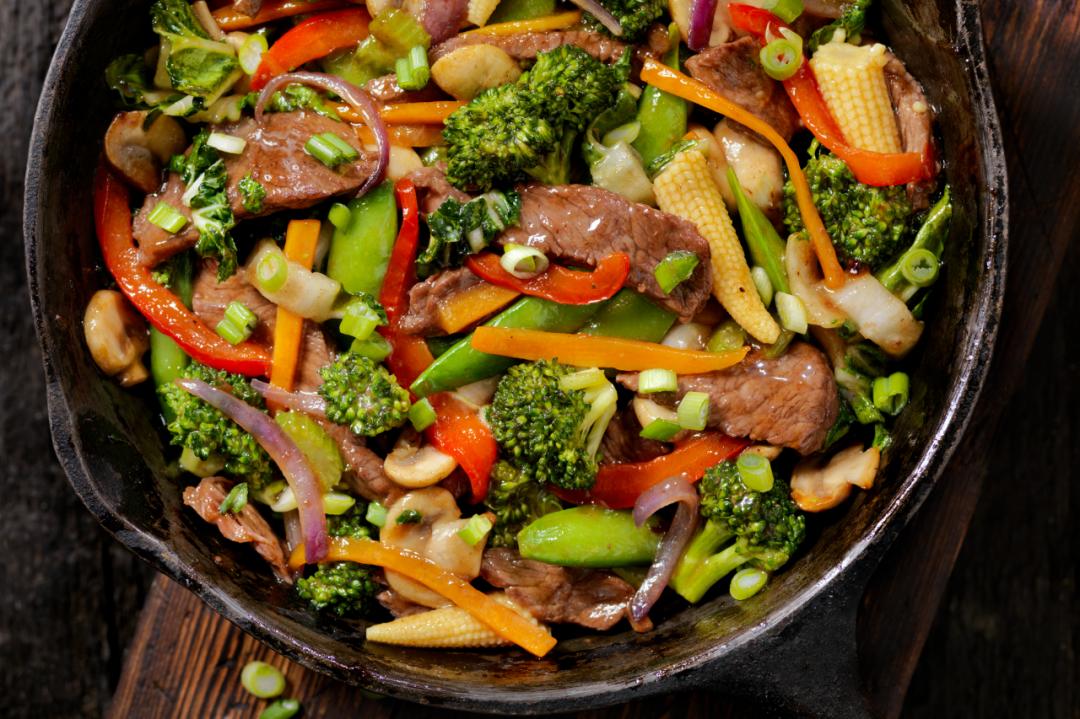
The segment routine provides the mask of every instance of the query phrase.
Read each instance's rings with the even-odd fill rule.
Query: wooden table
[[[897,716],[928,636],[937,650],[924,656],[907,713],[929,716],[1073,716],[1077,715],[1074,589],[1076,558],[1068,525],[1076,510],[1069,474],[1079,458],[1071,432],[1077,391],[1064,379],[1075,371],[1071,325],[1080,307],[1080,258],[1067,252],[1080,223],[1080,88],[1075,69],[1080,59],[1080,7],[1072,0],[984,0],[987,41],[1009,153],[1013,207],[1009,291],[998,357],[972,432],[932,497],[887,558],[870,587],[860,621],[860,642],[869,693],[882,716]],[[0,662],[6,707],[14,716],[97,715],[119,674],[110,716],[254,717],[258,708],[239,687],[239,668],[252,659],[264,658],[286,669],[291,694],[303,700],[306,716],[425,717],[444,713],[390,700],[376,700],[285,662],[205,609],[193,596],[160,576],[152,583],[132,642],[127,643],[148,574],[95,529],[65,487],[44,441],[40,386],[23,291],[4,294],[0,354],[8,359],[0,405],[20,410],[4,419],[0,456],[7,456],[8,516],[0,535],[0,601]],[[0,0],[0,26],[15,29],[0,50],[5,69],[0,84],[16,111],[0,116],[0,130],[24,143],[28,114],[24,106],[33,98],[68,4]],[[763,709],[706,694],[661,697],[580,716],[751,716]],[[991,507],[975,525],[969,565],[961,563],[960,590],[939,614],[938,608],[985,480]],[[19,152],[2,154],[3,237],[16,237],[19,164]],[[10,242],[1,248],[0,286],[22,287],[18,250]],[[1006,617],[1035,638],[1028,643],[1001,624]],[[1066,273],[1056,294],[1053,281],[1062,267]],[[1026,512],[1036,513],[1038,521],[1024,523]],[[122,674],[119,652],[128,648]],[[1035,342],[1049,305],[1048,322]],[[995,613],[995,598],[1008,606]]]

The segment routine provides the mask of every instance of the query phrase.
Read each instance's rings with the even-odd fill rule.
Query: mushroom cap
[[[105,152],[108,162],[128,183],[145,193],[149,194],[159,189],[162,179],[161,175],[163,167],[173,155],[183,152],[187,145],[187,137],[182,127],[174,118],[159,114],[147,127],[146,122],[149,115],[148,111],[132,111],[118,114],[108,128],[105,138]]]

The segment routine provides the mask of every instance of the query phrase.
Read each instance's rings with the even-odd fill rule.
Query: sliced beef
[[[711,292],[710,253],[708,245],[691,223],[645,205],[632,202],[617,194],[598,187],[580,185],[550,186],[534,184],[520,188],[522,203],[520,224],[504,232],[497,241],[537,247],[550,256],[565,263],[593,267],[612,252],[621,251],[630,255],[631,267],[626,286],[644,294],[678,315],[682,321],[689,321],[705,304]],[[688,250],[698,255],[700,262],[692,276],[667,295],[659,287],[653,273],[657,264],[674,250]]]
[[[364,89],[378,103],[397,103],[427,101],[440,99],[445,97],[434,83],[430,83],[421,90],[405,90],[398,84],[396,74],[391,73],[386,75],[372,79],[364,85]]]
[[[462,267],[441,272],[413,285],[409,292],[408,312],[400,318],[400,328],[408,334],[422,336],[445,334],[439,324],[435,308],[446,302],[448,298],[482,283],[482,280],[466,268]]]
[[[835,422],[839,411],[838,392],[833,373],[825,356],[811,345],[800,342],[792,345],[788,352],[776,359],[768,359],[756,351],[735,367],[708,374],[679,376],[678,399],[690,391],[706,392],[711,399],[708,426],[735,437],[744,437],[778,446],[793,448],[803,454],[811,454],[821,449],[828,432]],[[633,391],[637,390],[638,374],[619,374],[617,381]]]
[[[262,4],[262,0],[233,0],[232,3],[233,7],[239,12],[250,17],[255,17],[260,11]]]
[[[198,486],[185,488],[182,500],[205,521],[216,525],[225,538],[238,543],[251,543],[258,554],[269,563],[280,580],[291,584],[292,580],[287,567],[285,547],[252,503],[248,503],[237,513],[221,514],[220,505],[233,487],[233,483],[221,477],[208,477],[201,480]]]
[[[485,44],[499,47],[516,60],[534,60],[540,52],[547,52],[563,45],[575,45],[602,62],[613,62],[619,59],[627,46],[622,42],[594,32],[578,30],[537,32],[506,35],[492,35],[473,33],[456,36],[434,47],[431,53],[431,63],[456,49],[468,45]]]
[[[892,103],[897,119],[904,151],[921,153],[929,146],[933,152],[932,124],[934,117],[932,109],[919,82],[907,71],[903,63],[890,53],[884,72]],[[908,185],[908,194],[916,211],[929,208],[929,199],[936,187],[936,175],[939,169],[935,161],[934,177]]]
[[[454,187],[446,178],[444,169],[437,167],[423,167],[412,172],[407,176],[416,188],[419,210],[425,216],[435,211],[447,199],[454,199],[462,203],[467,202],[472,199],[470,195]]]
[[[608,630],[625,616],[637,632],[647,631],[653,627],[649,618],[637,624],[630,617],[628,603],[635,592],[634,587],[615,575],[605,571],[573,568],[565,568],[522,558],[516,551],[505,548],[491,548],[484,552],[481,568],[481,578],[498,588],[503,588],[510,599],[541,621],[553,623],[570,623],[598,630]]]
[[[383,468],[383,460],[367,446],[364,438],[356,435],[346,426],[321,419],[318,422],[337,445],[345,463],[345,473],[343,478],[352,490],[369,501],[377,501],[388,507],[401,493],[401,489],[389,479]]]
[[[782,85],[766,75],[759,61],[760,46],[755,38],[745,37],[738,40],[711,47],[687,60],[686,66],[691,75],[722,95],[768,123],[784,138],[790,138],[799,127],[799,118]]]
[[[418,19],[430,36],[432,43],[439,43],[457,33],[466,23],[469,0],[405,0],[404,5],[405,9]]]
[[[248,144],[241,155],[222,154],[228,174],[227,195],[236,219],[253,216],[243,206],[238,183],[249,174],[264,187],[266,194],[260,216],[284,210],[310,207],[328,198],[355,192],[375,169],[375,158],[364,154],[355,161],[332,170],[304,151],[304,145],[315,133],[334,132],[347,140],[355,134],[350,126],[313,113],[268,113],[260,123],[251,118],[215,127],[217,131],[243,138]],[[186,187],[179,175],[172,172],[161,191],[147,196],[143,206],[134,219],[133,230],[143,264],[152,267],[176,253],[194,245],[199,233],[190,221],[178,234],[173,235],[149,222],[148,215],[159,202],[166,201],[190,219],[190,210],[180,201]]]
[[[668,445],[654,440],[645,439],[640,436],[642,429],[633,411],[628,407],[617,413],[610,423],[600,444],[599,453],[601,463],[634,463],[647,461],[668,453]]]

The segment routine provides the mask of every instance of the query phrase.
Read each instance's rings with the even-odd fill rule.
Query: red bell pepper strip
[[[804,62],[793,76],[783,82],[786,91],[805,125],[824,146],[845,162],[859,181],[870,186],[894,186],[925,179],[933,175],[933,161],[930,145],[921,152],[882,153],[859,149],[848,144],[830,112],[808,63]],[[734,27],[755,35],[764,45],[770,25],[775,33],[788,26],[768,10],[740,3],[729,3],[729,9]]]
[[[132,220],[128,190],[124,183],[101,162],[95,174],[94,211],[96,230],[105,263],[123,293],[155,328],[172,339],[193,359],[210,367],[248,376],[264,376],[270,373],[271,356],[265,347],[251,342],[245,342],[234,346],[206,325],[188,309],[176,295],[154,280],[150,270],[141,264],[132,233]]]
[[[450,393],[439,393],[428,397],[437,414],[436,422],[427,430],[426,435],[430,443],[442,452],[454,458],[469,477],[473,501],[480,502],[485,498],[488,490],[490,474],[497,458],[498,447],[490,428],[482,421],[477,411]]]
[[[300,66],[337,50],[355,46],[367,37],[370,18],[366,10],[359,8],[349,8],[319,14],[302,21],[279,38],[265,53],[252,79],[251,85],[254,90],[260,90],[274,77],[291,71]]]
[[[632,508],[638,497],[649,488],[671,477],[682,475],[689,481],[695,482],[701,478],[707,469],[738,454],[750,444],[748,440],[729,437],[718,433],[709,433],[696,436],[682,443],[672,453],[644,462],[601,465],[594,486],[588,490],[567,490],[556,487],[549,487],[555,494],[565,501],[577,504],[599,504],[614,509]]]
[[[581,305],[602,301],[610,298],[622,288],[630,271],[630,258],[625,253],[616,252],[602,259],[592,272],[573,271],[553,264],[544,272],[530,279],[517,278],[502,267],[499,257],[492,253],[483,253],[470,256],[466,263],[470,271],[489,283],[524,294],[549,300],[560,304]]]

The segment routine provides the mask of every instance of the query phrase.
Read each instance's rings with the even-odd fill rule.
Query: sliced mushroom
[[[95,362],[106,375],[117,377],[121,385],[127,387],[140,383],[148,378],[148,371],[142,361],[142,356],[150,346],[145,321],[127,302],[121,293],[111,290],[100,290],[94,294],[87,306],[84,317],[84,332],[88,347]]]
[[[432,78],[441,89],[459,100],[470,101],[486,89],[516,81],[522,72],[517,62],[505,51],[492,45],[478,44],[460,47],[443,56],[432,65],[431,72]]]
[[[398,485],[411,489],[416,489],[433,486],[451,474],[457,466],[457,461],[430,445],[421,445],[419,436],[407,431],[401,435],[394,448],[384,461],[384,472]]]
[[[849,496],[853,485],[867,490],[872,487],[880,462],[880,451],[875,447],[864,450],[856,444],[836,454],[824,464],[819,460],[800,463],[794,470],[790,486],[792,498],[801,509],[808,512],[819,512],[836,507]]]
[[[434,562],[444,569],[467,581],[479,576],[482,555],[486,541],[480,541],[471,547],[458,534],[470,520],[460,517],[460,510],[450,492],[437,486],[406,493],[388,508],[385,523],[380,532],[380,542],[385,545],[414,552]],[[393,590],[410,601],[430,607],[441,607],[450,604],[449,600],[400,574],[389,570],[385,574],[388,583]],[[398,518],[404,513],[410,511],[419,515],[417,522],[399,523]]]
[[[741,187],[752,202],[768,214],[776,214],[783,199],[784,174],[782,159],[775,149],[758,141],[754,137],[739,129],[727,120],[722,120],[714,129],[714,135],[722,148],[725,159],[734,171]],[[725,169],[724,186],[728,182]]]
[[[152,193],[160,187],[162,169],[172,156],[183,152],[187,144],[187,138],[180,124],[171,117],[159,115],[148,127],[144,127],[148,114],[145,110],[119,113],[108,128],[105,138],[105,154],[111,166],[132,185],[147,194]]]

